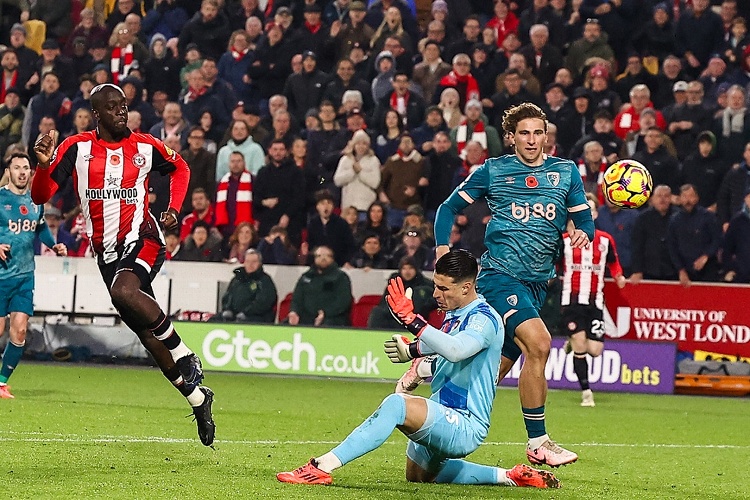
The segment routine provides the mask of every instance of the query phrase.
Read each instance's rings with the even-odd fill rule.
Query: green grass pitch
[[[0,400],[0,499],[58,499],[62,498],[207,499],[467,499],[471,498],[616,499],[749,499],[750,399],[635,395],[597,393],[597,408],[580,408],[578,391],[550,391],[547,408],[548,428],[554,438],[580,454],[578,463],[555,470],[564,485],[560,491],[478,486],[411,484],[404,481],[405,437],[396,431],[383,447],[335,472],[333,486],[300,486],[277,483],[274,473],[296,467],[333,447],[375,409],[394,384],[208,373],[205,381],[216,393],[214,412],[217,428],[216,451],[201,446],[186,403],[154,369],[104,366],[58,365],[23,362],[11,380],[16,400]],[[468,458],[476,462],[509,467],[524,460],[525,437],[516,389],[500,389],[496,401],[488,442]]]

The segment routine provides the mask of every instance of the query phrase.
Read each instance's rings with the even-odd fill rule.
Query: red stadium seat
[[[354,327],[363,328],[367,327],[367,323],[371,310],[380,303],[381,297],[380,295],[363,295],[357,302],[353,304],[351,312],[351,325]]]
[[[445,317],[445,313],[436,309],[431,311],[427,319],[429,324],[434,327],[440,329],[442,325],[443,320]]]
[[[278,323],[282,323],[285,319],[286,320],[290,310],[292,297],[292,293],[288,293],[281,301],[278,306]]]

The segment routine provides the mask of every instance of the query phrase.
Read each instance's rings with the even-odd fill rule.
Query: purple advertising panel
[[[606,340],[602,355],[595,358],[588,357],[590,385],[593,391],[669,394],[674,392],[676,349],[675,343]],[[551,352],[546,366],[545,373],[549,388],[581,390],[573,368],[573,354],[563,352],[564,338],[553,338]],[[521,358],[501,383],[502,386],[517,386],[523,358]]]

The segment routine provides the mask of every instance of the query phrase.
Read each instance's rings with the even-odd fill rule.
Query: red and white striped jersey
[[[617,254],[614,240],[610,234],[597,229],[591,243],[585,248],[573,248],[570,243],[570,237],[568,233],[563,234],[564,248],[562,266],[562,288],[561,305],[565,306],[573,304],[593,305],[602,310],[604,306],[603,290],[604,286],[605,267],[608,267],[613,277],[623,273]]]
[[[170,174],[170,208],[180,211],[185,196],[190,175],[189,167],[180,155],[149,134],[130,133],[118,143],[111,143],[101,140],[95,130],[73,135],[62,142],[54,152],[48,169],[37,169],[32,187],[32,198],[46,202],[70,176],[73,180],[73,186],[81,205],[82,212],[86,221],[86,232],[89,237],[93,251],[99,257],[100,263],[109,263],[117,260],[119,249],[146,237],[164,241],[157,219],[149,212],[148,195],[148,176],[151,171],[157,171],[163,175]]]

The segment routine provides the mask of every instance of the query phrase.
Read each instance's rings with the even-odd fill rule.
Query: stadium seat
[[[353,304],[351,314],[351,325],[354,327],[363,328],[367,327],[367,323],[371,310],[378,305],[381,299],[381,295],[363,295],[357,302]]]
[[[292,293],[288,293],[281,301],[278,306],[278,323],[282,323],[283,321],[287,319],[290,309],[292,297]]]
[[[435,328],[440,329],[442,325],[443,320],[445,316],[444,312],[434,309],[436,310],[431,311],[428,317],[428,323]]]

